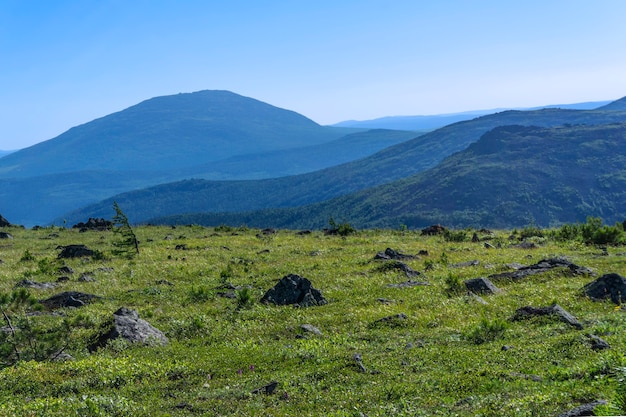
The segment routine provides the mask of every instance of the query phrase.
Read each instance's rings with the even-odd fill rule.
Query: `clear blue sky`
[[[125,108],[152,97],[208,89],[225,89],[298,112],[324,125],[350,119],[362,120],[385,116],[447,113],[468,110],[530,106],[616,99],[626,96],[626,0],[464,0],[315,0],[0,0],[0,149],[17,149],[54,137],[69,128]]]

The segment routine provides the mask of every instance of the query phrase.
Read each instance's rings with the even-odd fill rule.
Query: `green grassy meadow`
[[[606,257],[599,248],[572,241],[562,243],[546,238],[534,238],[536,249],[513,248],[509,231],[497,231],[488,242],[502,248],[486,248],[483,242],[447,242],[440,236],[422,236],[416,231],[366,230],[345,237],[325,235],[317,230],[305,236],[285,229],[266,236],[256,228],[136,227],[141,253],[132,259],[112,255],[113,232],[79,232],[75,229],[47,228],[36,230],[5,228],[14,238],[0,240],[0,292],[10,294],[18,281],[57,282],[59,267],[66,265],[75,270],[68,280],[49,290],[28,289],[35,298],[43,299],[63,291],[79,291],[103,297],[81,308],[59,310],[60,314],[31,316],[29,320],[65,321],[71,329],[62,346],[75,359],[64,361],[20,361],[0,368],[0,416],[259,416],[554,416],[587,402],[603,399],[609,403],[597,409],[598,414],[617,415],[626,413],[626,334],[626,311],[610,302],[593,302],[581,293],[581,288],[596,277],[568,275],[562,268],[516,281],[493,281],[503,292],[482,297],[488,304],[482,304],[454,285],[466,280],[510,270],[508,263],[530,265],[548,257],[561,256],[595,271],[597,276],[613,272],[626,276],[626,247],[609,247]],[[165,333],[171,343],[161,347],[113,343],[92,353],[86,348],[114,312],[122,306],[137,310],[140,316]],[[307,277],[328,301],[327,305],[303,308],[260,304],[258,299],[288,273]],[[402,272],[384,267],[373,256],[389,247],[406,254],[429,253],[403,262],[423,274],[413,279],[430,284],[405,288],[386,287],[408,280]],[[529,305],[542,308],[556,302],[586,326],[580,331],[550,316],[511,322],[516,309]],[[58,260],[58,245],[83,244],[102,253],[103,257]],[[610,349],[591,350],[588,334],[597,335],[612,345]],[[275,380],[279,385],[271,395],[251,392]],[[234,298],[222,297],[226,284],[237,287]],[[320,328],[322,336],[304,332],[303,323]],[[475,266],[453,266],[473,259],[481,262]],[[95,281],[79,282],[80,274],[89,274]],[[408,318],[377,321],[401,313]],[[363,371],[353,356],[361,356]]]

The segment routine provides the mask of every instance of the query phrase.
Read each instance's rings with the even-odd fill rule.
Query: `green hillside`
[[[348,222],[357,227],[386,227],[397,228],[404,225],[414,229],[437,223],[455,227],[518,227],[533,224],[544,226],[583,221],[589,216],[601,217],[608,223],[626,220],[626,123],[608,125],[547,128],[516,126],[505,126],[494,129],[463,151],[449,157],[435,168],[407,178],[321,203],[297,208],[233,214],[210,214],[175,216],[150,220],[155,223],[189,223],[209,225],[224,224],[245,224],[257,227],[317,228],[327,226],[329,217]]]
[[[508,111],[453,124],[383,150],[367,158],[316,172],[289,177],[258,181],[217,182],[197,180],[189,180],[177,183],[165,184],[142,190],[122,194],[62,216],[72,222],[83,221],[89,217],[110,217],[112,201],[116,199],[134,221],[141,222],[160,217],[185,213],[214,212],[239,212],[269,208],[294,207],[322,201],[381,184],[401,179],[434,167],[451,154],[461,151],[480,138],[484,133],[501,125],[515,125],[556,126],[568,124],[575,125],[585,124],[592,125],[626,121],[626,112],[612,111],[586,111],[578,110],[547,109],[535,111]],[[306,218],[299,219],[295,219],[306,223]],[[272,218],[277,223],[279,218]]]

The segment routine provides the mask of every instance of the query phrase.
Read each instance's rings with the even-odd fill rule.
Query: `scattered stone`
[[[477,266],[481,263],[477,260],[470,260],[472,261],[460,262],[462,263],[451,264],[450,267],[457,268],[473,266]]]
[[[393,302],[395,301],[384,298],[377,298],[377,301],[383,304],[390,304],[395,303]]]
[[[10,233],[4,232],[0,232],[0,239],[13,239],[13,237]]]
[[[590,340],[592,350],[601,350],[608,349],[611,347],[610,346],[606,341],[601,338],[597,336],[592,334],[588,334],[587,336]]]
[[[85,257],[94,256],[95,252],[84,245],[69,245],[65,246],[60,246],[56,249],[62,249],[58,256],[58,259],[72,258]]]
[[[355,362],[360,372],[365,373],[367,372],[367,368],[363,365],[362,358],[361,354],[356,353],[354,354],[353,355],[353,359]]]
[[[394,250],[390,248],[388,248],[383,252],[378,252],[374,258],[375,259],[389,260],[408,259],[415,259],[416,257],[417,256],[402,253]]]
[[[488,249],[495,249],[495,247],[491,244],[487,242],[485,242],[484,245],[485,248]]]
[[[276,389],[278,385],[278,381],[273,381],[268,384],[262,387],[255,389],[250,393],[253,394],[260,394],[262,393],[267,395],[271,395]]]
[[[97,280],[90,275],[86,273],[84,273],[78,278],[78,282],[94,282]]]
[[[113,226],[113,222],[100,218],[89,218],[86,223],[80,222],[72,226],[72,228],[76,228],[80,229],[79,232],[94,231],[104,231],[111,230]]]
[[[175,246],[175,250],[187,250],[187,245],[185,244],[179,244]]]
[[[400,313],[395,315],[384,317],[375,321],[374,324],[391,323],[407,320],[408,319],[407,315],[403,313]]]
[[[430,253],[426,250],[420,250],[417,255],[420,256],[428,256],[429,254]]]
[[[477,233],[473,233],[473,235],[471,241],[474,243],[476,243],[480,241],[479,237],[478,237]]]
[[[267,228],[265,229],[264,229],[260,232],[264,235],[272,235],[277,233],[275,229],[271,228]]]
[[[474,279],[466,280],[464,283],[469,292],[483,294],[493,294],[501,291],[487,278],[476,278]]]
[[[0,216],[0,227],[10,227],[11,225],[11,223],[1,215]]]
[[[282,278],[274,287],[267,291],[261,299],[261,302],[268,303],[272,303],[278,305],[296,304],[301,307],[313,306],[326,304],[327,300],[323,297],[320,291],[312,287],[311,282],[307,279],[295,274],[291,274]]]
[[[305,235],[309,235],[313,232],[310,230],[300,230],[302,231],[298,231],[296,234],[301,236]]]
[[[503,351],[508,351],[513,349],[513,346],[507,345],[503,345],[501,349]]]
[[[392,288],[408,288],[418,286],[425,286],[430,285],[426,282],[414,281],[410,279],[406,281],[401,283],[392,284],[388,284],[387,287]]]
[[[151,325],[146,321],[140,318],[137,311],[129,309],[125,307],[122,307],[113,314],[113,324],[110,330],[100,336],[97,342],[89,348],[93,350],[106,345],[111,340],[122,338],[131,343],[137,343],[149,345],[165,345],[169,342],[166,336],[162,332]]]
[[[626,279],[620,275],[615,273],[611,273],[603,275],[594,281],[585,285],[583,289],[586,295],[593,299],[598,300],[610,298],[612,302],[619,305],[626,300]]]
[[[87,304],[93,300],[101,298],[101,297],[95,295],[73,291],[68,291],[53,296],[47,299],[38,301],[43,305],[51,310],[68,307],[81,307]]]
[[[432,225],[430,226],[425,228],[421,230],[421,235],[423,236],[427,236],[438,235],[443,234],[446,230],[446,228],[440,225]]]
[[[514,270],[518,270],[524,267],[524,265],[519,263],[510,263],[505,265],[506,267]]]
[[[560,414],[556,417],[572,417],[591,416],[595,415],[594,411],[597,406],[607,404],[607,401],[603,400],[599,400],[590,403],[584,404],[566,412]]]
[[[51,289],[56,287],[56,283],[42,283],[34,281],[28,279],[24,279],[16,283],[15,287],[19,287],[37,289]]]
[[[71,267],[65,266],[58,268],[58,273],[62,274],[66,274],[70,275],[74,273],[74,271]]]
[[[302,330],[303,330],[308,333],[311,333],[318,336],[322,336],[322,332],[316,327],[312,325],[308,324],[304,324],[300,326]]]
[[[502,279],[508,279],[517,280],[525,278],[529,276],[549,271],[555,268],[568,268],[570,275],[592,275],[594,274],[592,270],[588,268],[579,266],[562,257],[555,257],[542,260],[535,264],[527,266],[523,266],[512,272],[507,272],[490,275],[489,278],[493,280]]]
[[[97,271],[105,273],[110,273],[114,272],[114,268],[110,267],[102,267],[95,270]]]
[[[155,284],[160,285],[164,285],[171,286],[175,285],[173,283],[165,279],[160,279],[155,282]]]
[[[466,301],[474,301],[479,303],[480,304],[484,305],[488,305],[488,302],[478,295],[472,292],[473,291],[468,291],[467,295],[466,296]]]
[[[554,315],[558,316],[561,320],[575,328],[580,330],[584,327],[576,318],[557,304],[554,304],[548,307],[542,307],[536,308],[531,306],[527,306],[517,309],[512,319],[514,321],[525,319],[531,316]]]
[[[57,282],[60,283],[67,282],[71,279],[67,276],[61,276],[57,278]]]
[[[257,254],[258,255],[264,254],[266,253],[270,253],[270,250],[268,249],[263,249],[265,250],[258,251]]]

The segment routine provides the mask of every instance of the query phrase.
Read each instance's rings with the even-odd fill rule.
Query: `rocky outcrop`
[[[261,299],[261,302],[279,305],[297,305],[301,307],[313,306],[326,304],[327,300],[323,297],[321,292],[313,287],[311,281],[298,275],[291,274],[282,278],[274,287],[267,291]]]
[[[83,257],[88,257],[92,256],[96,253],[84,245],[69,245],[65,246],[59,246],[58,249],[62,249],[58,256],[58,259],[72,258]]]
[[[505,279],[519,280],[529,276],[546,272],[556,268],[566,268],[571,275],[593,275],[593,271],[588,268],[577,265],[563,257],[556,257],[542,260],[536,264],[521,267],[514,271],[490,275],[488,278],[492,280]]]
[[[586,295],[593,299],[598,300],[610,298],[613,303],[620,304],[626,300],[626,279],[620,275],[615,273],[611,273],[604,275],[584,286],[583,289]]]
[[[10,233],[4,232],[0,232],[0,239],[13,239],[13,237]]]
[[[104,231],[111,230],[113,226],[113,222],[100,218],[89,218],[86,223],[80,222],[72,226],[72,228],[78,228],[80,232],[91,231]]]
[[[438,235],[443,234],[446,230],[446,228],[440,225],[432,225],[430,226],[425,228],[421,230],[421,235],[423,236],[427,236]]]
[[[512,319],[514,321],[522,320],[534,316],[555,315],[562,321],[578,329],[583,329],[583,325],[572,315],[557,304],[554,304],[548,307],[537,307],[527,306],[517,309]]]
[[[55,295],[46,299],[38,301],[43,305],[51,310],[68,307],[80,307],[84,306],[92,301],[101,297],[95,295],[73,291],[67,291]]]
[[[379,252],[375,255],[374,259],[379,260],[390,260],[409,259],[413,259],[417,258],[416,256],[402,253],[390,248],[386,248],[385,252]]]

